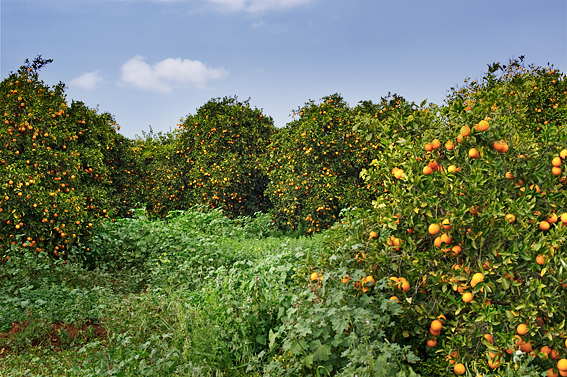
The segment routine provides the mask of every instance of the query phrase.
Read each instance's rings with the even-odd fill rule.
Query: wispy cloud
[[[174,86],[193,85],[199,88],[205,88],[209,80],[216,80],[224,78],[228,75],[228,71],[223,68],[212,68],[208,67],[202,62],[194,60],[185,60],[170,58],[158,62],[151,66],[145,62],[142,56],[136,55],[125,63],[121,68],[122,74],[120,80],[120,84],[128,84],[146,90],[157,91],[163,93],[170,93]]]
[[[92,90],[96,89],[99,85],[104,83],[104,79],[100,75],[100,70],[96,70],[98,71],[89,72],[82,75],[73,79],[69,83],[69,85],[79,87],[88,90]]]
[[[306,4],[313,0],[206,0],[215,6],[218,10],[231,12],[234,11],[240,11],[252,13],[258,13],[273,10],[283,10]]]

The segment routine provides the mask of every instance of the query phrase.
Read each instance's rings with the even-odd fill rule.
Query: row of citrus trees
[[[144,204],[150,214],[161,217],[173,210],[204,204],[223,209],[232,217],[270,211],[277,226],[311,233],[326,229],[336,221],[342,208],[355,207],[372,209],[356,233],[358,240],[344,262],[353,269],[366,271],[360,280],[345,275],[335,283],[351,285],[355,294],[380,294],[372,290],[374,282],[387,277],[391,282],[391,297],[406,309],[399,325],[389,336],[395,341],[402,335],[442,356],[444,366],[459,374],[483,354],[494,368],[511,361],[516,347],[538,356],[551,372],[567,375],[567,368],[557,359],[567,358],[564,329],[565,310],[562,300],[567,282],[565,256],[567,197],[565,192],[567,155],[567,85],[564,75],[550,67],[524,67],[521,59],[504,66],[493,64],[480,82],[468,80],[462,88],[451,89],[444,106],[409,103],[399,96],[388,96],[376,104],[366,101],[351,109],[338,94],[323,98],[320,103],[310,102],[294,111],[294,120],[282,129],[275,129],[271,118],[235,98],[213,99],[184,120],[174,132],[130,140],[117,133],[118,127],[109,113],[99,114],[80,102],[66,103],[63,83],[51,89],[38,79],[38,71],[49,62],[39,57],[0,83],[0,101],[5,116],[0,128],[0,256],[4,259],[27,250],[65,262],[69,247],[87,239],[99,223],[107,217],[126,216],[130,209]],[[305,273],[317,284],[334,263],[322,260]]]
[[[358,227],[352,251],[343,257],[352,272],[363,268],[365,273],[353,278],[347,274],[333,283],[349,285],[360,295],[380,296],[374,289],[375,282],[384,278],[389,281],[389,296],[405,310],[389,336],[392,341],[412,343],[420,356],[434,360],[441,373],[461,375],[474,370],[481,358],[493,369],[517,365],[519,359],[533,355],[535,364],[547,371],[548,376],[567,376],[567,342],[565,297],[567,285],[567,196],[565,167],[567,163],[567,88],[563,75],[552,68],[524,67],[519,60],[507,66],[493,65],[481,82],[470,82],[450,93],[442,122],[428,124],[418,133],[398,132],[399,138],[392,138],[387,129],[408,127],[409,119],[390,119],[373,138],[388,141],[383,153],[361,173],[365,183],[379,191],[372,210]],[[322,261],[304,274],[316,285],[334,266],[334,260]],[[362,124],[379,124],[377,120],[366,117]]]

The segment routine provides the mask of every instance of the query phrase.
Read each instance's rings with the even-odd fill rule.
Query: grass
[[[409,365],[424,376],[446,375],[435,358],[419,361],[410,349],[414,344],[397,344],[389,341],[396,332],[395,321],[402,308],[391,300],[386,280],[377,281],[370,294],[361,295],[340,281],[347,271],[355,282],[363,278],[364,270],[354,268],[353,250],[359,248],[355,235],[363,223],[353,212],[346,213],[346,220],[325,233],[308,237],[279,234],[271,229],[269,217],[260,214],[254,219],[228,220],[220,211],[198,210],[174,213],[166,220],[151,221],[140,211],[133,218],[110,221],[100,228],[90,242],[71,250],[69,263],[50,262],[40,254],[16,255],[0,267],[0,376],[369,376],[418,376]],[[521,367],[521,375],[536,376],[533,367]],[[308,281],[312,271],[323,272],[322,280]],[[509,367],[502,375],[513,376],[518,374]],[[488,376],[486,364],[479,360],[483,373]]]
[[[263,237],[271,231],[265,227],[265,218],[238,225],[214,211],[206,213],[179,214],[166,221],[149,221],[140,213],[138,217],[109,222],[90,243],[74,251],[79,256],[66,265],[58,264],[41,273],[41,265],[36,256],[15,257],[3,266],[0,296],[0,326],[3,333],[15,329],[0,339],[0,375],[20,376],[35,375],[81,376],[110,375],[144,375],[231,376],[250,375],[261,370],[262,359],[256,355],[267,349],[268,329],[276,326],[279,303],[292,281],[294,265],[309,250],[321,247],[321,236],[310,238],[275,235]],[[18,281],[8,278],[23,274],[26,278]],[[72,337],[63,324],[77,333]],[[52,324],[59,324],[60,330],[52,331]],[[12,329],[12,323],[22,324]]]

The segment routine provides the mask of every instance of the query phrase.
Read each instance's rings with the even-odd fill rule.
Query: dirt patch
[[[61,322],[51,323],[48,327],[48,331],[41,331],[41,333],[34,333],[31,342],[32,347],[44,347],[48,346],[58,352],[62,350],[64,345],[67,345],[74,341],[76,346],[83,345],[97,337],[101,341],[106,339],[107,335],[107,331],[102,325],[93,323],[92,321],[88,321],[79,327]],[[4,357],[12,352],[12,347],[8,342],[16,337],[31,324],[27,321],[21,323],[15,322],[12,325],[12,329],[4,333],[0,333],[0,358]],[[76,339],[83,339],[78,343]]]

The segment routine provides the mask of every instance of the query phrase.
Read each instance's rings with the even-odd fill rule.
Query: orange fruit
[[[471,157],[473,159],[478,159],[480,156],[478,150],[475,148],[471,148],[468,153],[469,157]]]
[[[560,359],[557,364],[557,368],[561,371],[567,371],[567,359]]]
[[[427,346],[432,348],[436,346],[437,344],[437,340],[435,339],[431,339],[427,340]]]
[[[424,175],[428,175],[432,174],[433,171],[429,165],[428,165],[423,168],[423,173]]]
[[[457,169],[455,165],[450,165],[448,168],[448,172],[451,173],[455,172],[456,170],[457,172]]]
[[[516,218],[515,215],[511,214],[507,214],[505,217],[506,221],[508,221],[510,223],[514,223]]]
[[[445,245],[450,245],[452,241],[452,237],[446,233],[445,233],[439,238],[441,238],[441,242],[447,244]]]
[[[552,170],[552,174],[556,176],[558,176],[562,173],[562,169],[559,167],[553,167]]]
[[[391,295],[390,300],[395,302],[396,303],[400,302],[399,301],[398,297],[396,296],[392,296]]]
[[[317,280],[319,276],[317,272],[313,272],[310,277],[310,278],[312,281]]]
[[[523,352],[528,353],[532,352],[532,347],[531,343],[527,342],[520,345],[520,350]]]
[[[450,220],[448,219],[444,219],[442,223],[442,225],[443,229],[447,230],[451,230],[452,228],[451,223],[450,225]]]
[[[378,237],[378,233],[374,231],[371,231],[369,235],[370,240],[371,239],[373,238],[377,238]]]
[[[365,284],[369,282],[370,282],[373,287],[375,284],[375,279],[371,276],[366,276],[363,280],[363,284]]]
[[[470,133],[470,127],[465,125],[466,126],[461,127],[460,131],[460,135],[462,135],[464,137],[468,136]]]
[[[428,152],[433,150],[433,148],[431,144],[427,143],[426,143],[424,147],[427,152],[428,150]]]
[[[478,127],[480,131],[485,131],[489,129],[489,123],[485,120],[483,120],[478,123]]]
[[[504,143],[502,144],[501,144],[500,148],[499,153],[503,154],[507,152],[509,149],[508,145]]]
[[[450,140],[445,143],[445,148],[448,150],[452,150],[454,149],[454,145],[452,141]]]
[[[454,367],[453,369],[455,374],[457,375],[461,375],[465,374],[466,370],[465,366],[461,363],[457,363]]]
[[[343,284],[347,284],[350,280],[350,276],[346,275],[347,276],[343,276],[342,281]]]
[[[490,368],[494,369],[500,366],[500,362],[499,357],[495,357],[488,361],[488,363],[487,363]]]
[[[437,224],[431,224],[428,228],[429,233],[432,235],[438,234],[440,231],[440,226]]]
[[[439,169],[439,165],[436,160],[435,162],[434,160],[432,161],[427,165],[434,171],[437,171]]]
[[[484,337],[490,344],[493,344],[493,339],[491,334],[485,334]]]
[[[435,336],[439,336],[441,332],[440,330],[436,331],[430,328],[430,330],[429,330],[431,335]]]
[[[560,153],[560,157],[563,159],[567,159],[567,149],[563,149]]]
[[[548,372],[547,377],[558,377],[559,375],[558,373],[554,372],[554,369],[553,368],[549,368]]]
[[[559,157],[554,157],[552,160],[552,165],[555,167],[559,167],[561,164],[561,158]]]
[[[501,144],[497,141],[495,141],[493,145],[493,147],[496,151],[500,151],[501,147]]]
[[[555,213],[551,213],[553,214],[547,216],[547,221],[551,224],[556,223],[558,221],[558,217]]]
[[[517,333],[521,336],[527,334],[528,331],[527,326],[526,324],[519,324],[517,327]]]
[[[538,265],[543,265],[545,262],[545,257],[541,254],[536,257],[536,263],[540,264]]]
[[[546,353],[548,356],[551,352],[551,348],[547,346],[543,346],[540,351],[543,353]]]
[[[506,178],[509,179],[513,179],[515,178],[509,170],[505,175]]]
[[[481,273],[475,273],[472,278],[471,281],[472,282],[479,283],[483,281],[484,279],[484,275]]]
[[[557,360],[559,357],[556,351],[554,350],[552,350],[550,355],[553,360]]]
[[[454,256],[456,256],[462,251],[462,247],[458,245],[456,245],[452,247],[451,250],[452,251]]]
[[[433,321],[432,320],[431,326],[430,324],[431,329],[435,331],[439,331],[441,330],[443,325],[442,322],[437,319]]]
[[[457,137],[457,141],[458,143],[462,143],[464,138],[463,135],[459,134]]]
[[[437,237],[436,237],[434,241],[434,245],[438,248],[440,248],[442,244],[442,240],[440,236],[439,236]]]
[[[406,281],[402,281],[404,282],[400,285],[400,289],[401,289],[405,292],[407,292],[410,288],[410,284]]]
[[[462,300],[466,303],[470,303],[473,299],[473,294],[470,292],[465,292],[462,296]]]
[[[547,221],[543,221],[539,223],[539,228],[544,231],[545,231],[549,230],[550,226],[550,225]]]
[[[434,149],[438,149],[441,145],[441,143],[439,139],[434,139],[431,144],[432,148]]]
[[[567,223],[567,213],[563,213],[560,218],[562,223]]]

